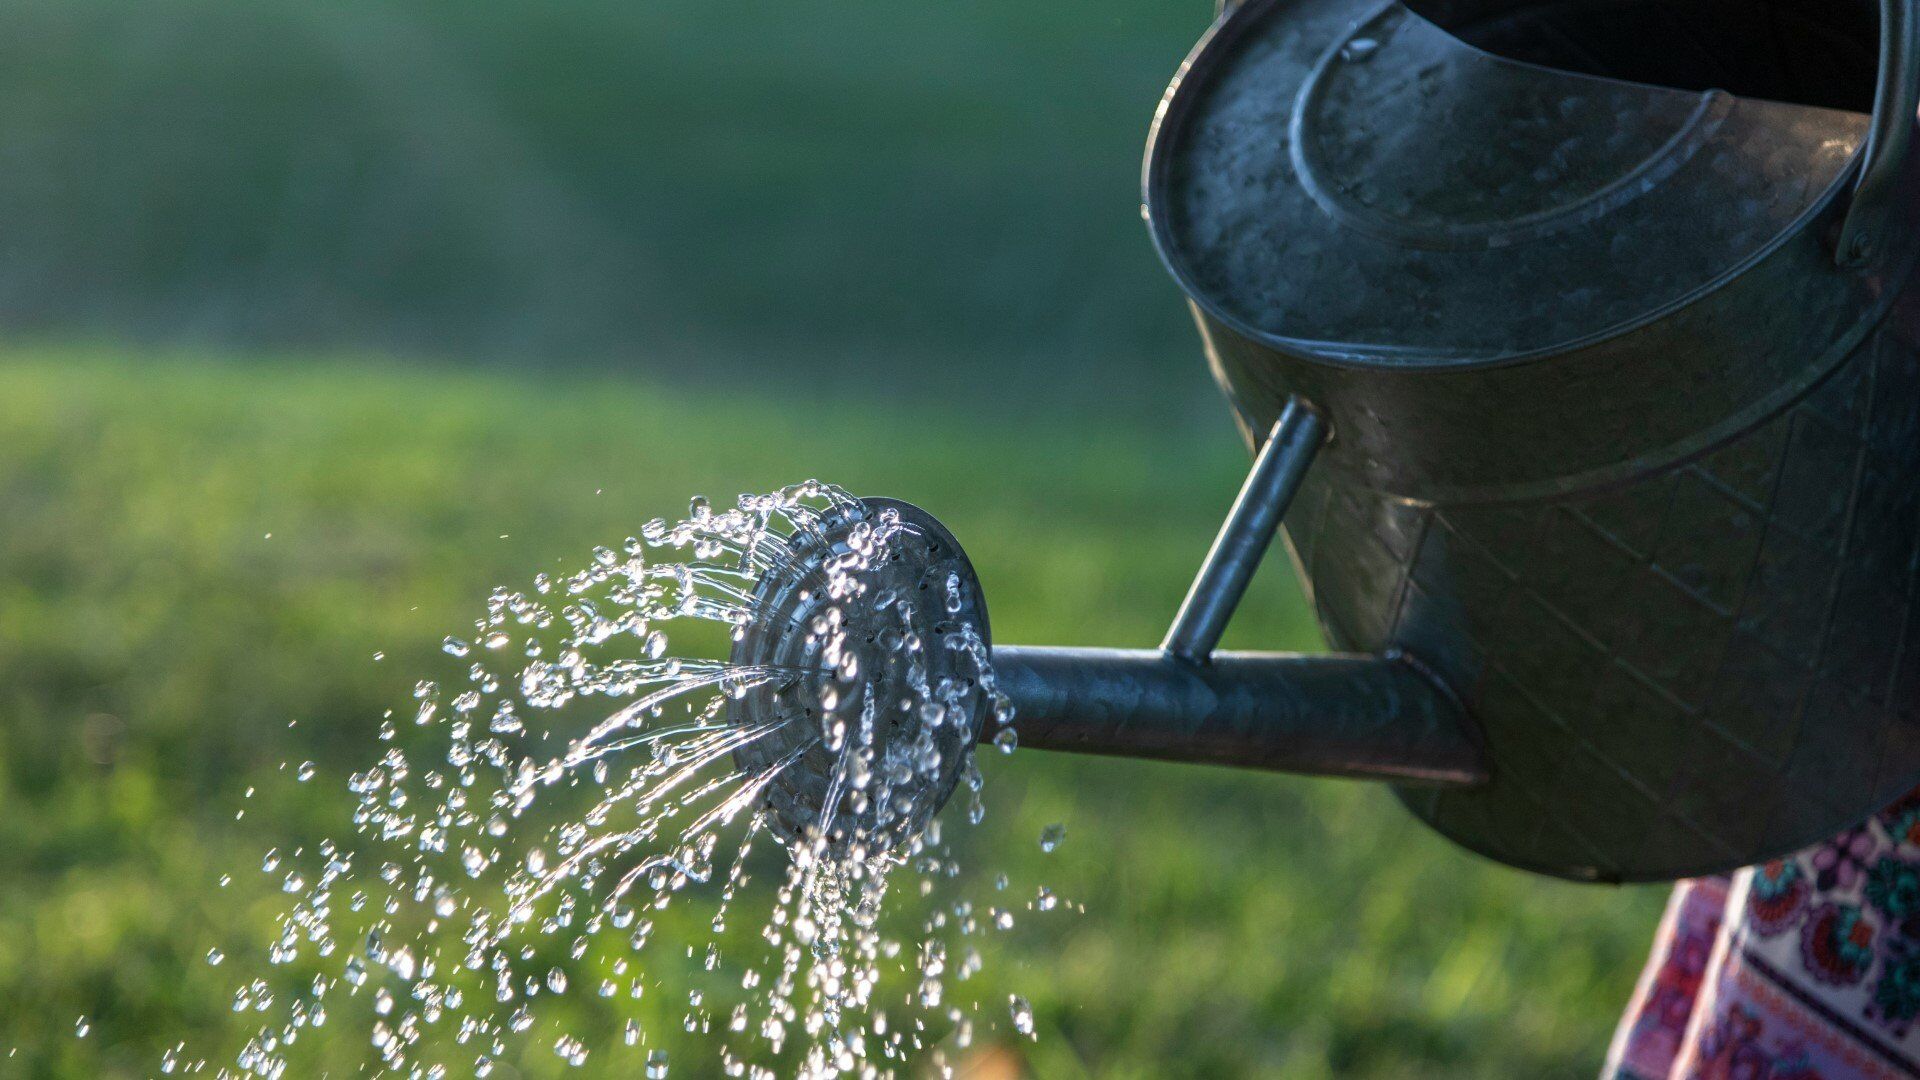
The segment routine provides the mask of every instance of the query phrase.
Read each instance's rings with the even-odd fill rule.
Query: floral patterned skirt
[[[1914,792],[1860,827],[1804,852],[1726,876],[1685,881],[1676,886],[1637,989],[1615,1035],[1602,1076],[1614,1080],[1840,1080],[1920,1077],[1920,791]]]

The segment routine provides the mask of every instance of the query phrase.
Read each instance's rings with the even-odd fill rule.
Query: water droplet
[[[1040,833],[1039,844],[1042,851],[1050,853],[1056,849],[1065,838],[1067,832],[1063,823],[1053,823],[1044,827]]]
[[[584,1065],[588,1056],[588,1050],[584,1043],[571,1035],[563,1035],[557,1040],[554,1048],[556,1054],[562,1058],[570,1065],[576,1067]]]
[[[1010,1011],[1014,1030],[1020,1034],[1032,1037],[1034,1033],[1034,1019],[1031,1004],[1021,995],[1010,995]]]

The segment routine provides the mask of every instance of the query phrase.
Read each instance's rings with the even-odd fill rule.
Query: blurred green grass
[[[439,663],[439,637],[468,624],[487,591],[626,536],[697,491],[720,498],[813,476],[926,504],[965,541],[986,585],[997,641],[1123,645],[1155,641],[1245,464],[1227,422],[1104,425],[1073,419],[967,418],[880,398],[702,393],[609,376],[482,373],[369,358],[149,356],[16,346],[0,351],[0,899],[0,1074],[104,1078],[152,1074],[166,1045],[234,1043],[231,992],[271,932],[280,894],[256,869],[262,852],[345,832],[344,773],[368,763],[380,715]],[[1407,819],[1384,790],[1355,785],[1022,752],[986,761],[988,819],[970,843],[970,878],[1002,870],[1086,904],[1085,915],[1031,916],[989,956],[985,996],[1025,993],[1038,1012],[1038,1043],[983,1030],[1040,1076],[1551,1077],[1591,1075],[1645,950],[1662,891],[1582,887],[1523,876],[1451,848]],[[1282,560],[1274,559],[1229,636],[1239,647],[1314,647],[1316,637]],[[308,1042],[306,1075],[351,1073],[362,1043],[339,1030]],[[655,1031],[678,1033],[672,993],[628,1005]],[[588,1075],[632,1074],[639,1060],[608,1044],[589,1062]],[[534,1044],[522,1074],[558,1075],[559,1059]],[[590,999],[583,1028],[612,1033],[618,1014]],[[1035,837],[1051,821],[1067,825],[1067,843],[1042,855]],[[321,780],[294,785],[287,771],[306,758],[320,763]],[[235,958],[213,969],[203,959],[213,945]],[[705,1075],[690,1053],[674,1075]]]
[[[1211,17],[1211,0],[980,0],[964,4],[883,0],[489,0],[13,0],[0,14],[0,320],[13,331],[88,328],[149,339],[370,346],[472,359],[583,358],[659,371],[725,367],[777,353],[786,365],[924,380],[941,359],[991,360],[1016,379],[1044,356],[1049,368],[1150,376],[1166,354],[1190,355],[1190,325],[1138,221],[1141,146],[1162,89]]]

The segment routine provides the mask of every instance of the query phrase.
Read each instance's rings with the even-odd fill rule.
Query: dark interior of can
[[[1739,96],[1864,112],[1871,112],[1877,63],[1878,7],[1870,0],[1536,0],[1406,0],[1411,9],[1470,44],[1496,55],[1561,70],[1689,90],[1721,89]]]

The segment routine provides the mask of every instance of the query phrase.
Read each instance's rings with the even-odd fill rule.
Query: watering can
[[[1163,643],[1151,650],[992,646],[992,667],[1023,746],[1387,781],[1412,814],[1459,844],[1513,866],[1583,881],[1660,880],[1722,871],[1796,850],[1851,826],[1920,782],[1920,302],[1909,287],[1917,249],[1912,131],[1920,101],[1920,2],[1724,4],[1715,0],[1423,0],[1248,0],[1223,12],[1180,68],[1155,117],[1144,169],[1145,212],[1157,250],[1191,304],[1209,364],[1257,456]],[[1220,634],[1279,528],[1334,653],[1222,653]],[[957,539],[912,504],[869,501],[925,543],[900,569],[903,589],[933,577],[962,585],[943,616],[989,639],[984,598]],[[770,660],[793,644],[777,627],[742,640],[735,659]],[[790,581],[774,584],[797,626],[817,599]],[[802,804],[825,785],[818,775],[775,796]],[[984,740],[996,725],[979,716],[966,732]],[[815,561],[841,542],[826,528]]]

